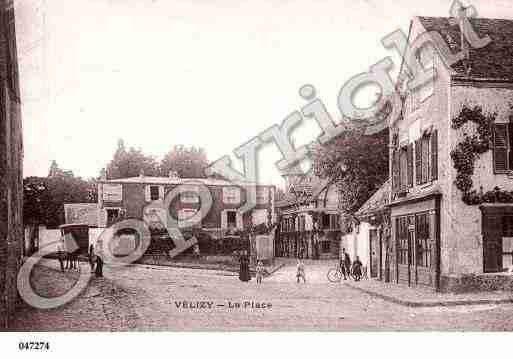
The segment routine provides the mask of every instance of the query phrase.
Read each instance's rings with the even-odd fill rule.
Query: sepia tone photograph
[[[507,0],[362,1],[335,0],[210,0],[0,0],[0,332],[16,335],[16,353],[50,351],[55,344],[52,334],[118,332],[281,332],[508,332],[513,331],[513,3]]]

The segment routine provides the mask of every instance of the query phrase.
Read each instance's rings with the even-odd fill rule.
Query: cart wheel
[[[333,268],[329,270],[327,274],[327,277],[330,282],[339,282],[341,279],[341,272],[335,268]]]

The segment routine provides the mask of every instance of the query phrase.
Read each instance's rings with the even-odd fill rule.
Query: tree
[[[165,155],[160,164],[160,176],[168,176],[170,171],[176,171],[179,177],[184,178],[205,178],[204,170],[208,165],[207,157],[204,149],[193,147],[195,146],[187,147],[181,145],[177,145]]]
[[[96,184],[91,180],[83,180],[82,178],[69,175],[70,171],[63,171],[59,169],[56,163],[52,165],[53,171],[53,175],[48,177],[28,177],[24,179],[24,223],[31,225],[45,224],[49,227],[55,227],[64,222],[64,203],[93,203],[97,202],[97,195]]]
[[[337,137],[325,145],[320,145],[312,149],[312,161],[314,173],[321,178],[328,178],[336,184],[339,191],[340,209],[347,213],[355,213],[365,202],[387,179],[389,175],[388,168],[388,161],[389,153],[388,148],[389,134],[388,127],[378,133],[371,135],[364,135],[365,128],[352,128]],[[391,105],[387,102],[376,115],[386,118],[391,111]]]
[[[145,175],[152,176],[158,175],[158,164],[154,157],[146,155],[139,149],[132,147],[127,151],[123,140],[119,139],[117,148],[112,159],[107,166],[107,175],[109,179],[114,179],[132,177],[136,177],[143,171]]]

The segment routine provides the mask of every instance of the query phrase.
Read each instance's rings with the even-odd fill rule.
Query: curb
[[[354,286],[345,282],[344,285],[352,289],[360,291],[369,295],[373,297],[377,298],[400,305],[411,307],[447,307],[465,305],[473,305],[496,304],[500,304],[513,303],[513,297],[508,298],[496,299],[485,299],[463,300],[430,301],[428,302],[416,301],[412,301],[400,299],[396,297],[383,294],[373,291]]]

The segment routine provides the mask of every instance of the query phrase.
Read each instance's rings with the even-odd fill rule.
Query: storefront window
[[[398,257],[397,262],[400,264],[408,265],[408,217],[399,217],[396,219],[397,233],[397,253]]]
[[[415,225],[417,248],[416,258],[416,262],[417,266],[426,267],[431,267],[431,255],[430,232],[430,226],[429,215],[430,214],[426,213],[416,215],[416,221]]]

